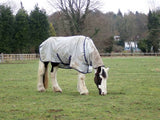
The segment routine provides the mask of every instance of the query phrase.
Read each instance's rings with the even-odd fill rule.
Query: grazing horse
[[[107,93],[107,84],[108,72],[109,68],[105,68],[102,60],[97,49],[96,48],[93,42],[89,37],[81,36],[72,36],[68,37],[51,37],[46,40],[39,46],[40,58],[38,72],[38,83],[37,87],[38,91],[42,92],[46,90],[48,86],[48,65],[50,61],[51,63],[51,72],[52,86],[54,91],[57,92],[62,92],[62,90],[59,85],[57,79],[57,72],[58,68],[74,69],[78,71],[78,79],[77,88],[81,95],[86,95],[89,93],[87,88],[85,84],[85,74],[88,73],[92,72],[92,67],[94,68],[95,72],[95,76],[94,80],[97,87],[100,95],[106,95]]]

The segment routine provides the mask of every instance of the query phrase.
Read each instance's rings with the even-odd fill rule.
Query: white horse
[[[38,82],[37,87],[38,91],[43,92],[47,89],[48,85],[48,64],[50,61],[52,66],[51,71],[51,75],[53,91],[58,92],[62,92],[62,90],[59,85],[57,79],[57,72],[58,68],[61,68],[74,69],[78,71],[78,79],[77,88],[81,95],[85,95],[89,94],[89,92],[85,84],[85,74],[88,73],[92,72],[92,67],[94,68],[95,72],[95,76],[94,80],[97,87],[100,95],[106,95],[107,93],[107,84],[108,72],[109,68],[105,68],[102,60],[93,42],[89,37],[81,36],[72,36],[70,37],[51,37],[49,38],[40,45],[39,50],[40,54],[40,58],[38,72]]]

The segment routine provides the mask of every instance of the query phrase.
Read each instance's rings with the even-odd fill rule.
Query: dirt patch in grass
[[[154,68],[156,69],[151,69],[152,72],[160,72],[160,69],[158,68]]]
[[[59,112],[63,111],[63,109],[51,109],[47,110],[48,113],[52,113]]]

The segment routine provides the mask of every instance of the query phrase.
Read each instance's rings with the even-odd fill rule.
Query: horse
[[[45,92],[48,87],[48,67],[50,62],[51,64],[51,78],[53,91],[62,93],[62,90],[59,85],[57,79],[57,72],[58,68],[73,69],[77,70],[78,72],[78,76],[77,89],[81,96],[82,95],[88,95],[89,93],[85,83],[85,74],[90,73],[92,72],[92,68],[94,68],[95,74],[94,81],[99,91],[99,95],[106,95],[107,93],[107,86],[108,72],[109,68],[105,68],[101,57],[91,38],[84,36],[79,35],[79,36],[58,37],[50,37],[46,40],[40,44],[39,49],[40,57],[38,71],[38,81],[37,88],[39,92]]]

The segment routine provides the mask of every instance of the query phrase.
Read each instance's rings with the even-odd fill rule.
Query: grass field
[[[160,57],[116,57],[114,58],[103,58],[105,65],[110,67],[108,83],[108,95],[104,96],[99,96],[98,91],[95,84],[93,80],[94,74],[87,74],[86,79],[86,84],[89,90],[89,95],[85,96],[79,95],[76,88],[77,84],[77,72],[73,70],[69,70],[59,69],[58,76],[58,80],[61,87],[64,93],[54,93],[51,88],[51,84],[49,84],[49,89],[45,93],[41,93],[37,92],[36,88],[37,84],[37,75],[38,61],[31,61],[15,62],[7,64],[0,64],[0,120],[95,120],[93,119],[102,120],[160,120]]]

